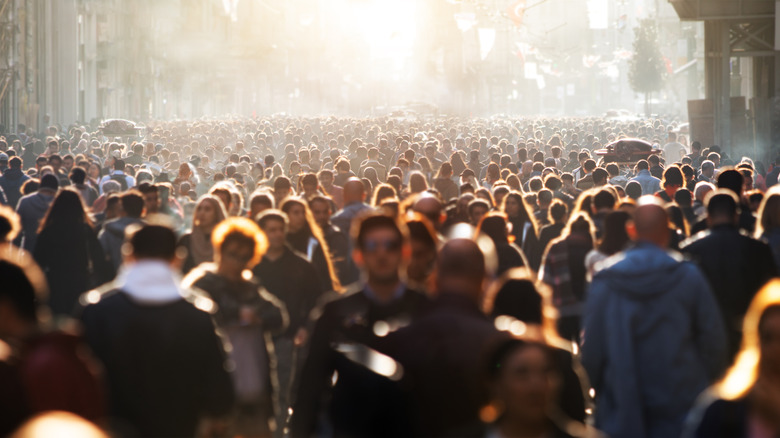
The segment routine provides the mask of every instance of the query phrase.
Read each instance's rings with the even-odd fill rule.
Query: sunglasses
[[[402,244],[400,240],[396,239],[380,240],[374,239],[365,241],[363,245],[363,251],[367,253],[375,253],[381,248],[388,252],[395,252],[400,250]]]

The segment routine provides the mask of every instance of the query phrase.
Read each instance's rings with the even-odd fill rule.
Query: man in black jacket
[[[217,307],[204,295],[182,289],[173,266],[176,262],[176,236],[170,228],[157,225],[145,225],[129,237],[131,253],[127,261],[128,266],[114,282],[84,295],[81,302],[86,305],[81,316],[86,342],[104,366],[108,383],[112,429],[120,436],[144,436],[157,437],[194,436],[200,420],[205,417],[221,417],[232,409],[234,399],[233,386],[225,365],[225,352],[210,315]],[[219,433],[218,422],[213,422],[211,432]]]
[[[308,337],[307,328],[310,313],[315,307],[323,292],[316,269],[304,256],[296,252],[287,245],[286,240],[288,225],[288,217],[284,212],[274,209],[267,209],[260,214],[257,220],[259,226],[267,237],[269,246],[260,263],[253,268],[253,273],[265,289],[280,300],[285,306],[289,314],[289,327],[273,338],[278,362],[278,376],[280,384],[279,405],[283,413],[287,410],[289,403],[289,393],[296,378],[295,371],[301,367],[297,363],[297,355]]]
[[[707,200],[707,221],[709,230],[702,232],[681,243],[681,251],[690,256],[698,263],[710,283],[723,315],[729,338],[729,351],[732,359],[740,347],[742,320],[753,297],[764,284],[777,274],[771,250],[767,244],[742,233],[738,227],[739,215],[738,199],[729,189],[718,189],[710,194]]]
[[[437,259],[435,284],[436,296],[429,311],[407,327],[377,340],[376,348],[400,363],[404,371],[403,382],[407,391],[414,436],[430,437],[445,436],[484,436],[479,414],[490,399],[480,373],[487,353],[509,335],[498,331],[481,310],[486,269],[484,255],[473,239],[455,238],[446,243],[440,251]]]
[[[395,380],[394,367],[379,370],[371,365],[372,359],[382,356],[365,346],[376,338],[415,319],[427,304],[427,297],[407,288],[400,278],[401,267],[410,255],[406,231],[391,217],[373,214],[362,219],[356,237],[354,259],[367,273],[367,281],[362,290],[326,304],[313,330],[308,357],[304,366],[291,421],[291,437],[311,436],[317,427],[317,420],[321,411],[326,410],[335,436],[361,437],[376,436],[408,436],[411,430],[403,398]],[[335,384],[330,385],[334,372],[338,375]],[[322,406],[328,397],[330,401],[327,410]]]

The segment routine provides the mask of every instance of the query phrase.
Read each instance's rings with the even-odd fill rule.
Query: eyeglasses
[[[401,246],[401,241],[397,239],[379,240],[374,239],[365,241],[363,245],[363,251],[367,253],[375,253],[381,248],[388,252],[395,252],[400,250]]]

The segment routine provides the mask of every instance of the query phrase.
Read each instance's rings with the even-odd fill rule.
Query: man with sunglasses
[[[311,436],[323,426],[316,423],[320,412],[328,412],[328,420],[334,436],[407,436],[410,428],[403,398],[392,373],[372,366],[373,358],[383,357],[366,346],[375,338],[383,336],[414,321],[429,302],[426,296],[407,288],[401,277],[402,268],[410,256],[407,230],[390,217],[378,214],[371,214],[362,218],[356,228],[353,257],[357,265],[363,269],[365,285],[360,291],[335,300],[325,305],[312,333],[309,353],[304,366],[291,421],[291,437]],[[330,390],[330,405],[326,408],[321,402]],[[337,373],[336,381],[331,390],[331,382]]]

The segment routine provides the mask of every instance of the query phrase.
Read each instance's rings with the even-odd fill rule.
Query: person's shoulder
[[[79,299],[79,303],[83,308],[83,313],[87,313],[95,311],[102,308],[111,306],[122,300],[122,291],[112,283],[109,283],[84,293]]]

